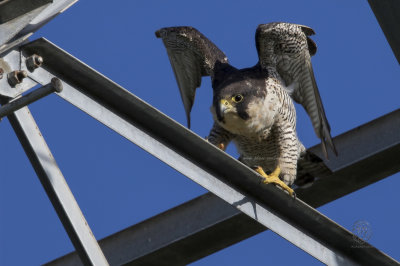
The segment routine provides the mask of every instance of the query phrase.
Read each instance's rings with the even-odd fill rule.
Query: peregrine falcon
[[[211,76],[213,92],[213,103],[211,107],[214,123],[208,137],[208,141],[224,150],[231,141],[235,144],[240,155],[239,160],[256,170],[263,178],[263,182],[277,184],[292,195],[293,191],[290,187],[296,178],[298,159],[305,154],[305,148],[298,139],[296,131],[296,113],[292,99],[303,105],[311,120],[317,136],[321,139],[323,152],[327,158],[326,143],[337,154],[335,147],[330,134],[330,129],[316,84],[310,59],[316,52],[316,44],[308,37],[315,32],[307,26],[287,23],[260,24],[256,31],[256,44],[259,61],[254,67],[238,69],[230,65],[226,56],[218,47],[193,27],[168,27],[156,31],[156,36],[163,39],[178,85],[186,113],[188,124],[190,128],[190,114],[193,104],[196,90],[201,84],[201,76]]]

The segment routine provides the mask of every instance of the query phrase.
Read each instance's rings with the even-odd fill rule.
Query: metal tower
[[[29,42],[27,37],[78,0],[2,0],[0,4],[0,106],[0,118],[7,116],[77,252],[52,261],[47,265],[182,265],[196,260],[265,230],[270,229],[324,263],[330,265],[400,265],[397,261],[375,248],[314,209],[399,171],[398,159],[400,155],[400,109],[336,137],[335,142],[341,156],[328,163],[333,173],[320,173],[319,179],[309,188],[296,190],[299,199],[293,199],[273,186],[261,186],[255,172],[163,114],[114,82],[83,63],[44,38]],[[54,93],[210,191],[206,194],[97,242],[27,106],[50,93]],[[400,42],[398,29],[393,26],[399,24],[400,4],[393,0],[388,1],[369,0],[371,5],[399,61]],[[352,249],[355,240],[368,248]],[[373,141],[376,131],[382,135],[380,143]],[[320,145],[310,148],[315,154],[320,154]],[[151,243],[144,244],[141,239],[152,238]],[[175,226],[183,221],[187,226],[183,227]],[[39,89],[31,90],[37,85],[43,85]],[[382,16],[390,8],[390,15]],[[246,227],[235,226],[246,223]],[[370,143],[367,148],[363,143]]]

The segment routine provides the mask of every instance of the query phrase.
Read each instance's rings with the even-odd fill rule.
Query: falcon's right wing
[[[226,63],[228,62],[227,58],[223,52],[214,44],[196,29],[192,27],[169,27],[167,28],[162,28],[155,33],[158,38],[162,38],[168,54],[178,85],[184,106],[187,118],[188,126],[190,129],[190,114],[193,104],[196,90],[201,84],[201,76],[209,76],[213,77],[214,73],[213,74],[214,67],[216,62]]]
[[[293,99],[304,107],[310,118],[317,136],[321,139],[322,149],[327,159],[328,158],[327,147],[327,143],[337,156],[337,152],[330,133],[330,126],[328,122],[315,79],[311,62],[311,56],[315,54],[317,50],[317,46],[309,36],[314,34],[313,30],[306,26],[288,23],[270,23],[261,25],[257,28],[256,35],[256,43],[259,56],[260,64],[262,68],[271,67],[276,67],[277,71],[285,83]]]

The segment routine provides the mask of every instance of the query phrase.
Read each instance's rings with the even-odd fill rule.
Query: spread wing
[[[165,46],[176,78],[187,117],[188,126],[190,129],[190,114],[193,104],[196,90],[201,84],[201,76],[211,76],[213,79],[214,71],[214,67],[217,62],[226,63],[228,62],[227,58],[223,52],[214,44],[196,29],[192,27],[170,27],[168,28],[163,28],[155,32],[157,37],[162,39]]]
[[[286,86],[289,93],[295,101],[303,106],[311,119],[316,134],[321,140],[322,148],[326,157],[328,157],[326,145],[327,143],[337,156],[337,152],[330,133],[330,126],[327,120],[325,112],[318,89],[311,64],[311,56],[316,53],[317,47],[315,43],[308,37],[315,33],[310,27],[295,24],[285,23],[271,23],[259,25],[256,32],[256,43],[261,67],[265,68],[270,67],[275,67]]]

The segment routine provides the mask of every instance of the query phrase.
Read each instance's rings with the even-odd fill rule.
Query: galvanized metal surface
[[[37,16],[20,32],[19,33],[17,37],[19,37],[32,34],[48,22],[54,18],[58,15],[62,13],[67,9],[69,8],[79,0],[53,0],[51,5],[50,5],[45,9]]]
[[[333,174],[324,178],[317,180],[309,189],[298,189],[297,193],[299,197],[313,206],[317,207],[348,194],[396,173],[400,171],[400,136],[399,132],[400,124],[400,108],[377,119],[355,128],[347,132],[335,137],[335,143],[341,152],[341,156],[331,160],[326,164],[333,170]],[[318,152],[315,146],[309,150]]]
[[[54,92],[58,92],[58,93],[62,91],[62,85],[60,80],[56,78],[53,78],[50,83],[35,90],[27,94],[0,107],[0,119],[11,114],[13,112],[17,110],[50,94]]]
[[[266,230],[266,228],[212,194],[208,193],[199,197],[99,241],[100,245],[112,265],[117,264],[119,258],[123,257],[126,264],[133,265],[157,265],[161,262],[165,262],[165,265],[182,265],[192,262]],[[318,207],[400,171],[400,135],[397,131],[400,127],[400,109],[347,132],[335,137],[335,143],[341,151],[341,156],[337,158],[332,158],[330,163],[334,170],[332,175],[318,180],[309,188],[296,190],[299,197],[313,207]],[[47,264],[51,265],[75,265],[80,262],[75,252]],[[319,150],[318,145],[309,149],[315,151]]]
[[[16,0],[8,0],[3,3],[7,8],[2,8],[0,5],[0,19],[3,18],[2,23],[0,20],[0,54],[23,42],[36,31],[46,23],[78,1],[79,0],[38,0],[34,1]]]
[[[400,64],[400,27],[399,29],[400,21],[400,1],[396,0],[368,0],[369,3],[389,43],[395,56]]]
[[[47,7],[45,6],[41,6],[25,14],[10,21],[0,24],[0,54],[9,49],[13,47],[7,44],[9,42],[13,43],[12,40],[14,38],[36,17]]]
[[[44,39],[40,39],[26,45],[22,48],[26,57],[36,53],[44,58],[43,67],[31,74],[31,78],[44,85],[54,75],[62,79],[65,86],[60,96],[128,139],[179,171],[273,231],[277,233],[323,262],[332,265],[351,265],[355,263],[365,264],[372,263],[383,265],[389,265],[397,262],[392,259],[367,243],[368,249],[350,250],[354,242],[354,236],[349,232],[301,201],[293,199],[275,187],[259,184],[259,176],[244,165],[208,143],[201,138],[145,103],[124,89]],[[116,264],[127,263],[119,260]]]
[[[3,77],[0,81],[0,96],[6,96],[4,97],[14,98],[20,95],[33,87],[38,83],[29,78],[24,78],[24,82],[20,83],[16,82],[15,84],[10,84],[9,74],[16,71],[25,71],[28,73],[28,69],[25,65],[25,61],[22,61],[18,49],[13,49],[15,50],[10,50],[7,54],[3,55],[3,58],[0,58],[0,66],[3,70]]]
[[[40,132],[36,123],[27,107],[24,107],[8,116],[10,122],[23,147],[47,194],[67,232],[82,261],[86,265],[108,265],[107,261],[104,256],[83,215],[61,172],[46,143]]]
[[[246,238],[265,230],[263,226],[237,209],[211,193],[207,193],[199,197],[124,230],[99,241],[102,248],[111,265],[120,265],[124,264],[139,265],[185,265],[226,247],[227,240],[236,243]],[[44,265],[53,266],[60,265],[64,266],[81,265],[79,258],[75,252],[48,263]]]
[[[33,1],[19,0],[3,0],[5,1],[0,1],[0,24],[2,24],[16,18],[29,12],[37,8],[45,5],[53,1],[51,0],[37,0]]]

